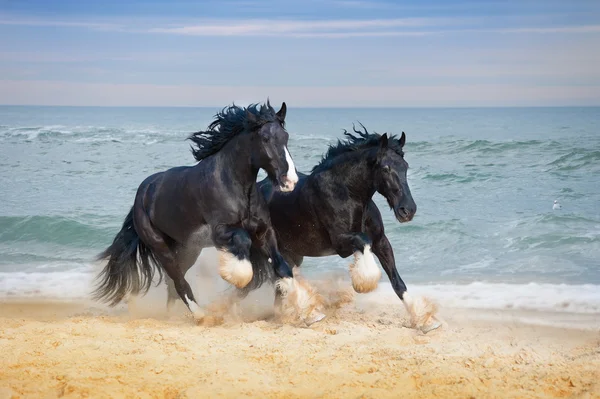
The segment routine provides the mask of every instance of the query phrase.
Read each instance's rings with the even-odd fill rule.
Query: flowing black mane
[[[234,137],[244,132],[250,132],[266,123],[278,120],[276,112],[267,100],[267,105],[261,105],[259,109],[258,104],[252,104],[245,108],[239,107],[234,104],[230,106],[226,107],[215,115],[215,120],[208,127],[206,131],[200,131],[192,134],[188,137],[196,146],[191,145],[194,158],[199,161],[217,152],[230,140]],[[248,112],[253,115],[252,121],[248,117]],[[279,121],[283,127],[284,121]]]
[[[330,166],[334,159],[343,154],[363,149],[378,147],[381,134],[375,133],[369,133],[365,127],[359,122],[363,130],[362,132],[356,129],[355,125],[353,123],[353,129],[356,136],[344,129],[344,134],[348,138],[344,141],[338,140],[335,145],[330,145],[326,153],[321,160],[312,170],[313,172],[317,169]],[[398,139],[395,135],[388,135],[388,148],[394,151],[399,155],[403,157],[404,153]]]

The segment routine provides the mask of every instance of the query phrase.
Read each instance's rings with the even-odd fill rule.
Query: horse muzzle
[[[395,215],[397,220],[401,223],[409,222],[413,219],[416,212],[416,209],[400,206],[395,209],[394,212]]]
[[[280,182],[280,188],[282,192],[289,192],[293,191],[298,181],[298,177],[294,170],[294,174],[289,174],[289,173],[281,176],[279,180]]]

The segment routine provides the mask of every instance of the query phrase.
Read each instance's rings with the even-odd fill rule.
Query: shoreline
[[[441,308],[442,327],[425,335],[404,326],[407,320],[403,307],[385,305],[377,296],[357,295],[352,302],[334,311],[324,320],[308,328],[281,325],[271,320],[269,307],[254,299],[244,305],[244,321],[226,320],[224,324],[209,327],[196,325],[186,314],[181,302],[169,317],[151,300],[138,299],[130,309],[123,305],[111,309],[85,301],[47,301],[14,298],[0,301],[0,350],[4,355],[0,360],[0,398],[59,397],[73,398],[94,397],[192,398],[209,397],[313,398],[382,397],[600,397],[600,317],[596,315],[532,312],[507,309],[499,311]],[[573,323],[569,327],[536,325],[526,322],[535,318],[549,322]]]

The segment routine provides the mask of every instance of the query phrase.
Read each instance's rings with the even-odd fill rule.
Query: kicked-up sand
[[[331,308],[327,318],[309,328],[282,325],[273,320],[270,291],[264,291],[248,298],[242,307],[243,320],[227,317],[223,320],[211,319],[210,325],[197,325],[186,313],[180,302],[167,317],[164,313],[165,302],[145,297],[131,303],[129,310],[123,306],[111,310],[94,303],[10,300],[0,302],[0,398],[236,398],[245,397],[268,398],[538,398],[559,397],[600,398],[600,322],[597,315],[556,314],[511,310],[487,311],[441,308],[442,327],[425,335],[409,328],[406,312],[397,298],[386,298],[376,293],[357,296],[337,309]],[[529,324],[533,320],[542,320],[557,327]]]

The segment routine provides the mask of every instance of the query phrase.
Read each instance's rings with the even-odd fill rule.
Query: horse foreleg
[[[379,260],[388,277],[396,295],[401,299],[407,310],[411,318],[411,322],[412,326],[420,329],[425,332],[427,332],[440,327],[441,323],[435,319],[436,306],[430,303],[423,298],[412,298],[407,292],[407,288],[399,274],[396,267],[394,254],[390,242],[384,234],[374,240],[373,245],[373,252]]]
[[[252,241],[247,231],[238,227],[219,225],[213,229],[213,240],[219,253],[219,275],[226,281],[238,288],[242,288],[249,284],[253,276],[253,270],[249,259]]]
[[[323,319],[326,315],[323,313],[324,303],[323,298],[304,280],[294,275],[292,268],[279,251],[274,230],[269,227],[265,234],[264,241],[276,276],[275,287],[275,311],[277,318],[284,322],[296,323],[301,321],[308,325],[313,324]]]
[[[350,265],[349,270],[354,290],[359,293],[366,293],[375,290],[381,277],[381,272],[375,261],[371,248],[371,241],[367,235],[363,233],[348,233],[336,236],[334,242],[334,247],[339,256],[345,258],[353,254],[354,256],[354,262]]]

